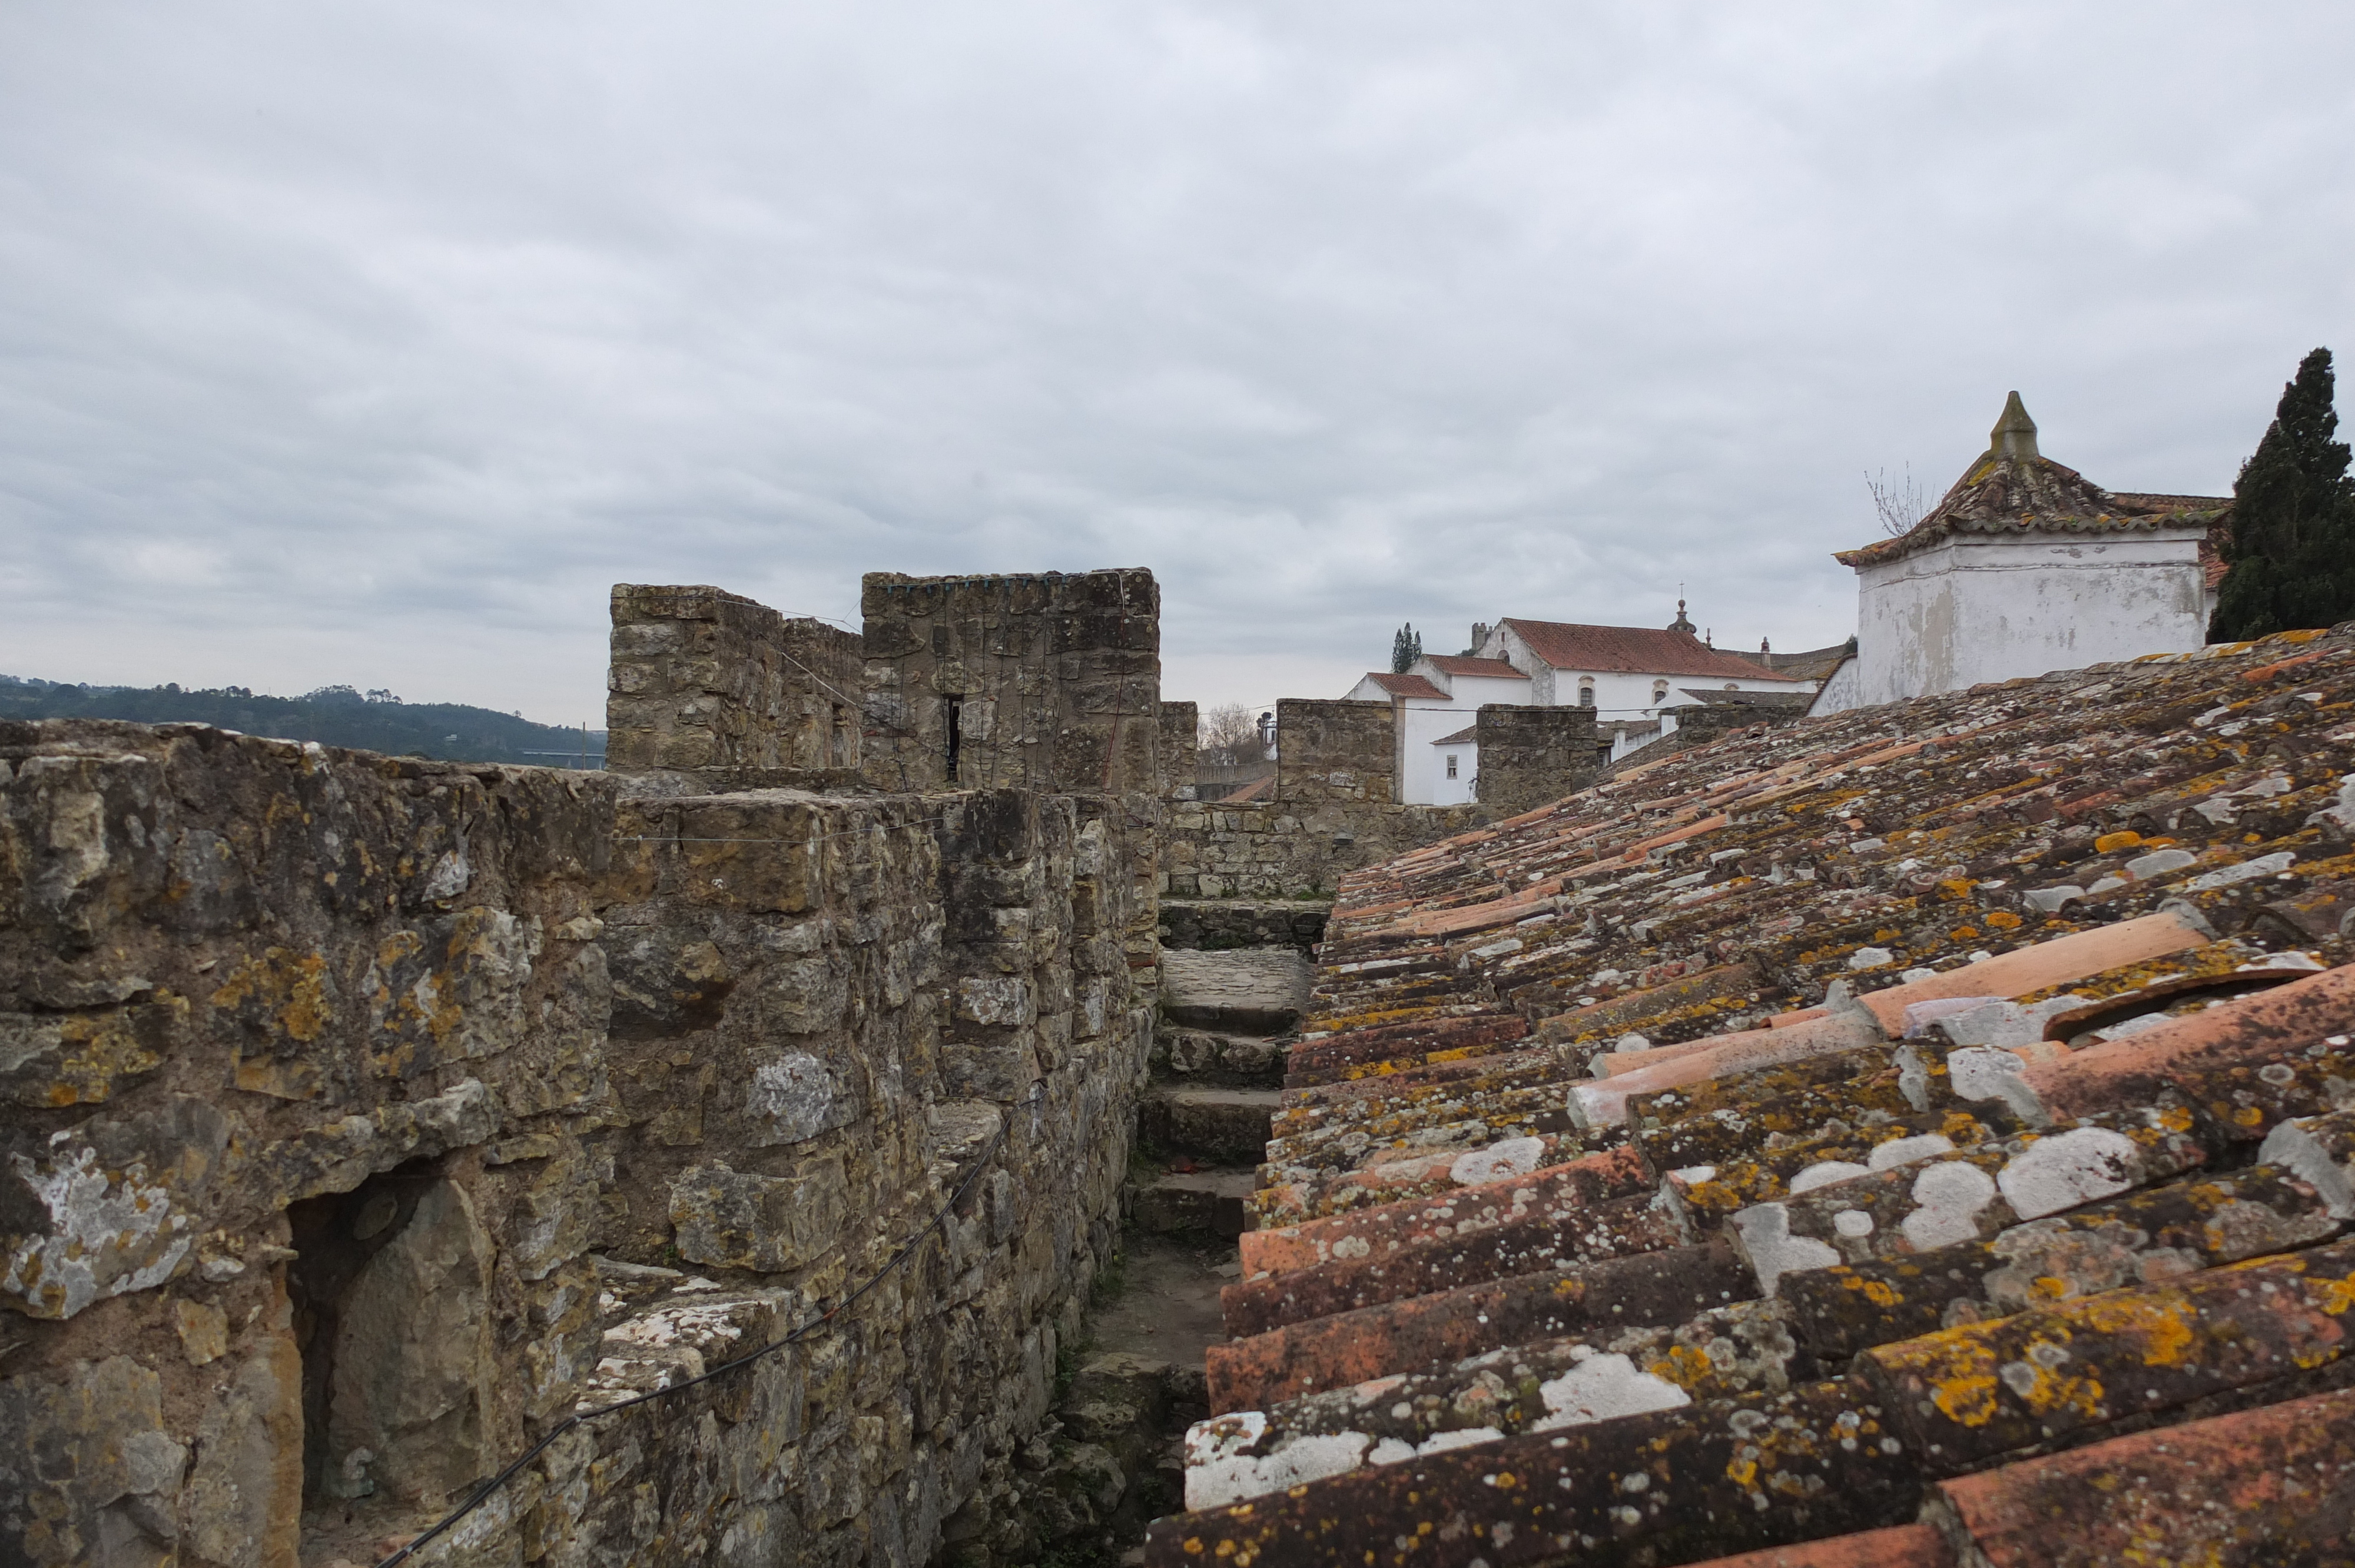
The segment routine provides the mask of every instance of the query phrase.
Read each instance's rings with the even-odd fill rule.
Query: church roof
[[[1402,674],[1381,672],[1369,672],[1366,678],[1371,680],[1394,697],[1446,701],[1451,695],[1423,676],[1415,674]]]
[[[2075,471],[2040,455],[2036,427],[2014,390],[1991,434],[1990,445],[1929,514],[1904,535],[1834,555],[1842,564],[1856,567],[1900,559],[1960,534],[1989,535],[2064,533],[2074,535],[2146,533],[2160,528],[2212,524],[2231,502],[2223,498],[2105,491]]]
[[[1512,630],[1536,657],[1555,669],[1754,680],[1792,680],[1735,655],[1710,648],[1689,631],[1539,621],[1508,618],[1500,624]]]
[[[1503,660],[1458,655],[1426,655],[1428,662],[1444,673],[1453,676],[1527,680],[1528,676]]]

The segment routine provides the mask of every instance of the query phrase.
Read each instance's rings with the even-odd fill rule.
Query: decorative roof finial
[[[2019,393],[2015,390],[2009,393],[2002,413],[1991,432],[1990,449],[1995,456],[2034,461],[2040,457],[2037,440],[2037,427],[2025,409]]]
[[[1678,616],[1668,630],[1674,631],[1682,631],[1689,635],[1698,630],[1689,620],[1686,613],[1686,600],[1680,597],[1678,602]]]

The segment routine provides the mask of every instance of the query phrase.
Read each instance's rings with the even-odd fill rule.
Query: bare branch
[[[1891,481],[1883,470],[1866,475],[1865,482],[1883,533],[1891,537],[1901,536],[1912,531],[1928,514],[1932,504],[1912,476],[1908,463],[1900,481]]]

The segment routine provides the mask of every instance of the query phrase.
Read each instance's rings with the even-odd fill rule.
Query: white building
[[[1857,656],[1826,682],[1813,712],[1836,712],[2153,653],[2187,652],[2202,646],[2220,567],[2209,541],[2230,503],[2224,498],[2108,493],[2039,453],[2036,427],[2014,392],[1991,435],[1990,446],[1930,513],[1907,534],[1836,556],[1857,572],[1859,599]]]
[[[1764,668],[1754,660],[1714,649],[1697,637],[1679,600],[1678,622],[1665,630],[1507,620],[1494,626],[1476,625],[1471,655],[1424,655],[1403,673],[1369,673],[1346,694],[1351,700],[1391,701],[1396,712],[1398,799],[1409,803],[1458,803],[1475,799],[1478,761],[1472,726],[1481,705],[1580,705],[1596,709],[1598,740],[1618,754],[1673,728],[1671,710],[1696,701],[1683,688],[1789,694],[1812,691],[1814,683]]]

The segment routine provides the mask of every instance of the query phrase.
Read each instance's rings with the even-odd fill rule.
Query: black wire
[[[974,1160],[952,1193],[926,1224],[909,1238],[879,1270],[822,1313],[780,1338],[686,1381],[566,1418],[439,1521],[378,1563],[377,1568],[393,1568],[450,1529],[490,1498],[556,1441],[575,1427],[636,1406],[672,1397],[796,1343],[832,1321],[908,1261],[919,1246],[943,1225],[1005,1142],[1012,1122],[1013,1107],[1008,1107],[988,1144]],[[1022,1099],[1036,1109],[1045,1092],[1044,1077],[1034,1079]]]

